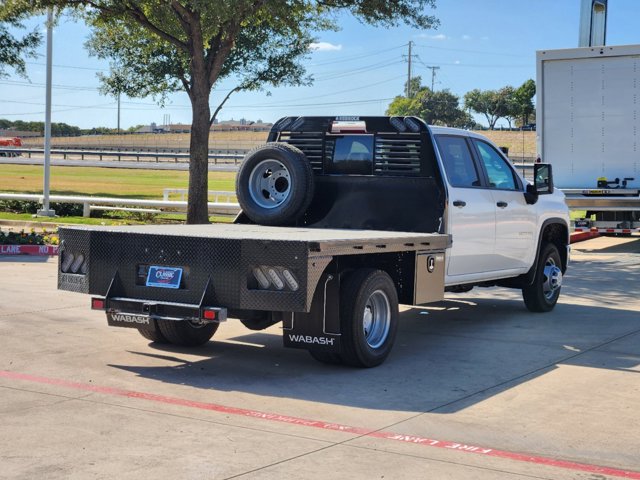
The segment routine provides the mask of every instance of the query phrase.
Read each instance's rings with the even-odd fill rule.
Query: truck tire
[[[333,365],[339,365],[343,363],[341,355],[337,353],[330,352],[309,350],[309,354],[310,354],[312,358],[321,363]]]
[[[214,322],[210,323],[200,324],[189,321],[157,320],[161,333],[167,340],[170,343],[181,346],[199,346],[208,342],[217,330],[219,324]]]
[[[236,193],[243,212],[254,222],[258,224],[273,226],[291,224],[305,212],[313,197],[314,185],[313,171],[311,165],[303,153],[295,147],[284,143],[268,143],[249,152],[245,157],[236,178]]]
[[[158,326],[157,320],[153,319],[151,321],[155,323],[155,328],[150,328],[150,329],[143,327],[139,327],[138,330],[141,335],[152,342],[159,343],[168,343],[167,338],[163,335]]]
[[[551,243],[546,243],[541,246],[540,254],[537,260],[536,274],[532,284],[522,289],[524,302],[527,308],[532,312],[547,312],[552,310],[555,306],[558,300],[562,283],[561,259],[557,247]]]
[[[340,319],[342,338],[341,360],[346,364],[357,367],[372,367],[382,364],[389,354],[393,345],[397,330],[399,313],[397,292],[394,283],[388,274],[384,271],[372,269],[359,269],[350,274],[342,283],[340,294]]]

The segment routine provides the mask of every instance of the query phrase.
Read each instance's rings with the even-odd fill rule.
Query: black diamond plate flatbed
[[[451,245],[450,235],[431,233],[424,233],[369,230],[305,228],[293,227],[273,227],[257,225],[229,224],[209,224],[207,225],[155,225],[133,226],[78,226],[62,227],[63,230],[74,230],[123,234],[146,235],[165,235],[171,237],[204,238],[223,240],[235,240],[265,242],[303,242],[307,244],[309,256],[348,255],[385,251],[389,252],[431,250],[443,250]]]

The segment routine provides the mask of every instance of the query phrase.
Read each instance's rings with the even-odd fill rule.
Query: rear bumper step
[[[151,320],[194,321],[201,323],[218,323],[227,320],[227,309],[222,307],[203,306],[191,304],[164,302],[156,302],[145,300],[117,297],[92,297],[90,307],[94,310],[102,310],[106,312],[109,325],[136,328],[152,324]]]

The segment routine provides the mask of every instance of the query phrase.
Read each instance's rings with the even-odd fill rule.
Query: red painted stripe
[[[0,255],[30,255],[53,256],[58,255],[59,247],[50,245],[0,245]]]
[[[517,461],[597,474],[640,480],[640,472],[574,462],[551,458],[531,455],[454,442],[382,431],[374,431],[364,428],[332,423],[228,406],[160,395],[102,386],[79,383],[61,379],[50,378],[0,370],[0,378],[25,381],[62,387],[114,396],[140,399],[160,403],[180,406],[222,413],[327,430],[339,431],[356,435],[415,444],[430,447],[454,450],[461,452],[501,458]]]

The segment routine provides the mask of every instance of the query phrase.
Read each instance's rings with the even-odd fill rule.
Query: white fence
[[[88,218],[92,209],[103,209],[133,211],[150,213],[150,210],[186,212],[187,208],[187,201],[155,200],[148,200],[125,198],[82,196],[54,195],[50,195],[49,202],[68,203],[75,203],[83,205],[83,215]],[[238,203],[234,202],[219,202],[208,202],[208,209],[210,213],[228,215],[234,215],[240,212],[240,207]],[[0,200],[36,201],[42,204],[44,200],[43,194],[18,194],[0,193]],[[224,192],[230,195],[234,195],[233,192]]]

